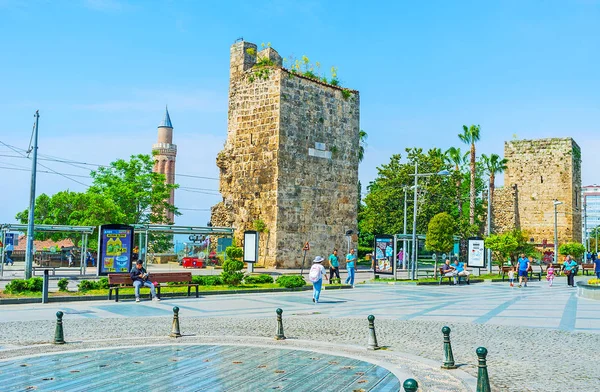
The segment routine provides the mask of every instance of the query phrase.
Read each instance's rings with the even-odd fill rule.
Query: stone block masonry
[[[217,158],[217,164],[220,169],[220,190],[224,200],[212,208],[212,225],[231,226],[236,230],[236,239],[240,245],[244,230],[254,230],[254,221],[261,219],[269,231],[261,234],[260,247],[260,263],[272,267],[297,267],[302,263],[302,244],[308,240],[312,246],[307,256],[307,266],[315,255],[327,256],[334,247],[340,248],[340,254],[345,253],[346,244],[345,233],[348,228],[356,231],[358,194],[359,92],[345,89],[292,73],[281,67],[281,58],[272,47],[256,53],[256,45],[242,41],[234,44],[231,49],[229,104],[227,142]],[[271,60],[268,66],[256,65],[256,58]]]
[[[545,239],[549,243],[553,243],[554,233],[554,213],[553,200],[564,202],[558,208],[557,222],[559,243],[581,241],[581,222],[582,216],[581,193],[581,149],[572,138],[550,138],[533,140],[516,140],[505,142],[505,157],[508,161],[503,188],[494,197],[494,224],[497,233],[517,227],[527,233],[538,245]]]

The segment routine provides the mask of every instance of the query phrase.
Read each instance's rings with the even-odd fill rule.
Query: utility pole
[[[39,110],[36,110],[35,116],[35,121],[33,139],[33,145],[30,151],[33,151],[32,164],[31,184],[30,189],[30,204],[28,214],[28,220],[27,239],[25,265],[25,279],[31,278],[32,274],[33,250],[33,242],[35,234],[34,229],[34,221],[36,186],[37,153],[38,147],[38,134]]]
[[[491,188],[488,182],[487,209],[487,236],[491,235],[491,202],[492,198],[491,195]],[[493,273],[492,272],[491,251],[491,250],[492,249],[486,248],[487,260],[487,269],[489,274]]]
[[[558,263],[558,240],[557,221],[557,206],[561,204],[563,204],[564,203],[559,201],[555,200],[553,201],[554,209],[554,263]]]
[[[404,207],[403,216],[404,214],[403,235],[405,236],[406,235],[407,225],[407,194],[408,188],[406,185],[404,188]],[[406,268],[406,260],[409,254],[408,251],[406,238],[404,237],[403,240],[403,252],[402,269],[405,270]]]

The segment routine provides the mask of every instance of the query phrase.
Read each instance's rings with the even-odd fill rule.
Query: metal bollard
[[[173,314],[172,330],[170,335],[168,336],[172,337],[177,338],[182,336],[180,332],[179,315],[178,317],[179,308],[174,306],[173,310],[174,316]]]
[[[376,350],[380,348],[378,345],[375,331],[374,322],[375,317],[373,315],[369,315],[368,318],[369,326],[368,347],[369,350]]]
[[[451,329],[447,326],[443,326],[442,330],[444,342],[443,344],[444,348],[444,360],[443,364],[440,368],[447,369],[456,369],[455,361],[454,361],[452,349],[450,341],[450,335]]]
[[[59,310],[56,314],[57,319],[56,324],[54,343],[55,344],[65,344],[63,326],[62,318],[63,316],[63,312]]]
[[[418,390],[418,384],[416,380],[412,379],[408,379],[404,381],[403,386],[404,390],[407,392],[417,392]]]
[[[46,268],[43,272],[43,279],[42,298],[42,303],[48,303],[48,292],[49,276],[49,272]]]
[[[476,351],[478,358],[478,368],[477,387],[476,392],[491,392],[490,383],[487,370],[486,357],[489,351],[484,347],[479,347]]]
[[[280,307],[276,309],[277,319],[277,331],[275,337],[276,340],[285,340],[286,338],[284,334],[284,332],[282,320],[282,315],[283,311]]]

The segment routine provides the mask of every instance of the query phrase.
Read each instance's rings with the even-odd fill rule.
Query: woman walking
[[[312,299],[315,304],[319,302],[319,299],[323,281],[323,277],[328,280],[325,269],[321,264],[324,260],[324,258],[320,256],[316,256],[314,260],[311,268],[309,274],[309,279],[313,284],[313,299]]]
[[[568,286],[574,287],[574,276],[576,271],[577,265],[577,263],[572,259],[570,255],[566,256],[566,257],[564,262],[562,268],[567,277]]]

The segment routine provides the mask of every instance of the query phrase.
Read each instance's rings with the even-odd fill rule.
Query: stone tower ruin
[[[336,246],[342,255],[346,249],[346,230],[357,230],[359,127],[359,92],[326,83],[283,68],[281,56],[271,47],[258,51],[254,43],[239,41],[230,47],[230,77],[227,139],[224,148],[217,156],[217,165],[220,170],[220,191],[224,200],[212,208],[212,225],[234,227],[237,244],[241,245],[244,231],[264,226],[265,230],[260,235],[259,263],[271,267],[298,267],[302,262],[302,249],[305,242],[310,242],[306,265],[317,255],[326,257]]]
[[[505,142],[504,156],[508,162],[504,177],[504,187],[498,189],[494,196],[493,211],[495,232],[499,233],[516,228],[522,229],[535,244],[543,244],[545,239],[548,245],[554,243],[554,208],[553,201],[557,200],[563,203],[557,207],[557,229],[559,243],[581,241],[582,220],[581,189],[581,149],[572,138],[548,138],[533,140],[516,140]]]
[[[177,146],[173,142],[173,127],[169,115],[168,108],[166,108],[164,118],[158,127],[158,139],[152,148],[152,152],[154,160],[154,166],[153,171],[165,175],[167,184],[175,184],[175,166],[177,151]],[[174,213],[168,210],[165,214],[165,223],[174,223]],[[170,193],[169,202],[170,204],[174,205],[174,189],[172,189]]]

